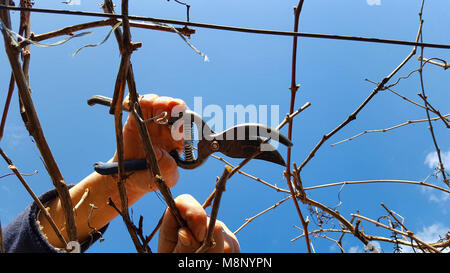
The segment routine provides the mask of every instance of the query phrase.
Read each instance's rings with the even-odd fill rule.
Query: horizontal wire
[[[450,49],[450,45],[445,44],[427,43],[416,42],[400,40],[385,39],[365,37],[351,36],[328,34],[324,34],[271,30],[246,28],[221,25],[191,22],[176,20],[137,16],[127,16],[131,20],[136,20],[188,26],[195,27],[239,32],[268,35],[289,36],[294,36],[312,38],[342,40],[353,41],[377,43],[392,44],[424,47],[433,48]],[[38,8],[31,8],[19,7],[0,5],[0,9],[6,9],[20,11],[25,11],[43,13],[47,13],[71,15],[88,16],[121,19],[123,16],[119,14],[109,14],[93,12],[89,12],[65,10],[46,9]]]

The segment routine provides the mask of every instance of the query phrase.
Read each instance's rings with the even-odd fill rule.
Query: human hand
[[[181,152],[183,148],[183,139],[174,140],[171,134],[171,130],[168,125],[160,124],[154,121],[145,122],[151,139],[153,148],[163,177],[168,187],[172,187],[176,184],[179,178],[179,174],[176,162],[168,152],[175,150]],[[185,110],[186,106],[185,102],[179,99],[152,94],[148,94],[141,97],[140,102],[144,120],[154,117],[165,111],[169,117]],[[145,154],[141,138],[136,125],[136,121],[132,113],[128,117],[124,125],[123,131],[124,153],[124,160],[138,159],[145,158]],[[140,193],[145,193],[158,189],[147,170],[133,172],[127,180],[127,186]],[[114,162],[118,161],[117,151],[114,156],[110,161]],[[129,102],[128,96],[124,101],[124,105],[128,106]]]
[[[185,194],[177,197],[175,202],[180,211],[181,215],[186,222],[189,228],[180,228],[175,218],[169,209],[166,210],[160,230],[159,235],[158,248],[158,252],[169,253],[182,253],[193,252],[200,247],[206,236],[209,223],[209,218],[201,205],[191,195]],[[227,228],[225,224],[220,221],[216,220],[214,231],[214,236],[215,246],[207,251],[209,253],[236,253],[240,252],[239,242],[233,233]]]

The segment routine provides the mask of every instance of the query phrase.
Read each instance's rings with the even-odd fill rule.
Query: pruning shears
[[[286,165],[283,158],[276,148],[267,142],[268,137],[288,147],[293,145],[289,139],[274,129],[262,124],[254,123],[239,124],[219,133],[213,131],[200,115],[188,109],[186,109],[175,117],[171,117],[165,112],[151,120],[160,124],[166,124],[173,129],[183,124],[183,133],[184,143],[183,148],[184,158],[181,158],[178,151],[174,150],[170,152],[178,166],[184,169],[193,169],[197,168],[203,164],[211,154],[218,152],[233,158],[247,158],[256,154],[258,155],[253,158],[267,161],[284,166]],[[112,162],[108,163],[98,162],[94,164],[95,171],[103,175],[114,174],[118,173],[118,162]],[[143,170],[147,169],[146,158],[141,159],[131,160],[124,160],[124,168],[126,172],[133,171]],[[91,105],[99,104],[107,106],[111,105],[112,99],[107,97],[97,95],[88,99],[88,104]],[[198,134],[197,153],[197,158],[194,154],[194,131],[193,124],[196,125]],[[130,111],[125,106],[124,111]],[[266,138],[266,140],[261,139],[260,137]]]

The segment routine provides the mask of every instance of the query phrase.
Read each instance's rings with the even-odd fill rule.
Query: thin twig
[[[89,188],[87,188],[83,194],[81,198],[78,203],[74,206],[73,210],[75,214],[76,214],[76,213],[78,209],[84,202],[88,196],[89,194]]]
[[[441,115],[440,111],[436,110],[428,101],[426,97],[422,96],[424,95],[420,93],[418,93],[418,96],[422,98],[425,103],[425,104],[429,111],[433,112],[434,113],[443,121],[444,125],[448,128],[450,128],[450,126],[446,118]]]
[[[430,187],[450,194],[450,190],[431,184],[426,183],[423,181],[419,181],[397,180],[362,180],[360,181],[347,181],[332,183],[314,186],[308,187],[303,188],[304,191],[323,188],[337,186],[345,185],[360,184],[381,183],[396,183],[407,184],[411,184]]]
[[[433,58],[429,59],[421,58],[419,55],[419,61],[421,61],[421,64],[419,68],[412,71],[406,76],[399,77],[397,81],[392,84],[385,86],[385,89],[387,89],[396,85],[403,79],[407,79],[414,73],[418,72],[428,63],[432,63],[436,64],[437,63],[432,61],[435,59],[436,59],[446,62],[439,58]]]
[[[5,102],[5,104],[2,116],[0,127],[0,141],[3,137],[3,135],[7,117],[11,100],[14,90],[14,84],[15,82],[13,73],[11,73],[10,82],[9,81],[8,93]]]
[[[141,234],[139,234],[139,230],[132,221],[130,217],[123,214],[122,212],[113,201],[110,197],[108,200],[107,204],[113,208],[122,218],[127,228],[131,229],[131,231],[129,231],[130,237],[131,235],[134,241],[134,237],[136,237],[137,239],[139,244],[135,245],[138,251],[142,253],[148,251],[146,252],[151,252],[149,247],[148,246],[143,244],[143,242],[140,242],[139,239],[140,238],[143,238],[142,232]],[[138,235],[140,237],[138,238],[137,238]]]
[[[235,232],[234,230],[234,234],[236,234],[247,225],[258,217],[274,209],[287,200],[293,197],[289,195],[290,196],[288,196],[277,202],[273,205],[250,218],[245,219],[245,223],[239,227]]]
[[[286,124],[292,119],[300,113],[306,109],[310,106],[312,105],[310,104],[312,103],[308,102],[301,107],[297,110],[291,114],[287,114],[284,120],[277,126],[276,130],[278,131]]]
[[[149,244],[150,241],[148,237],[144,236],[143,227],[143,216],[141,215],[139,219],[139,227],[137,231],[137,235],[138,235],[142,243],[143,248],[144,248],[147,253],[152,253],[152,252],[148,244]]]
[[[394,94],[411,103],[415,105],[424,109],[426,107],[410,99],[395,91],[391,88],[385,87],[384,89],[389,91]],[[368,79],[364,79],[367,81],[376,85],[377,85],[377,83]]]
[[[345,252],[340,241],[327,236],[320,233],[325,233],[330,232],[328,233],[334,232],[338,232],[343,234],[347,233],[351,233],[350,232],[346,230],[330,229],[319,229],[321,230],[317,230],[309,232],[309,235],[311,235],[315,237],[321,237],[329,240],[335,243],[340,249],[343,254]],[[305,233],[302,234],[290,240],[293,242],[305,236]],[[296,226],[293,226],[296,228],[303,231],[302,229]]]
[[[345,231],[347,230],[342,230],[342,232],[340,236],[337,244],[340,246],[342,246],[342,242],[343,238],[347,232]],[[352,225],[355,219],[355,217],[352,217],[350,221],[350,222]],[[341,250],[342,252],[342,247]]]
[[[293,39],[292,53],[291,72],[291,84],[290,89],[291,93],[290,102],[290,107],[288,121],[288,139],[292,142],[293,123],[293,119],[289,117],[294,114],[294,109],[296,93],[299,87],[296,83],[297,61],[298,38],[296,35]],[[308,252],[311,253],[311,247],[309,237],[307,234],[308,233],[307,224],[303,216],[301,211],[297,200],[295,197],[296,194],[292,185],[290,172],[291,158],[291,154],[292,148],[288,146],[287,150],[286,165],[286,170],[284,173],[296,210],[306,234],[305,239]],[[299,21],[304,1],[305,0],[300,0],[298,4],[294,9],[294,32],[298,32],[299,25]],[[310,106],[306,104],[305,107]]]
[[[441,67],[445,69],[444,70],[448,69],[450,66],[450,64],[445,61],[445,60],[438,58],[429,58],[431,59],[423,58],[421,55],[420,57],[419,55],[418,60],[421,61],[433,64]],[[438,60],[442,62],[437,62],[433,60]]]
[[[91,218],[94,210],[99,208],[94,205],[95,204],[89,204],[89,205],[91,208],[88,216],[87,223],[88,227],[93,231],[90,233],[90,237],[92,233],[96,233],[100,235],[100,239],[99,240],[100,242],[104,241],[104,238],[102,237],[102,233],[96,229],[97,228],[91,226],[90,221]]]
[[[266,181],[261,179],[262,178],[256,177],[254,176],[241,170],[236,171],[241,174],[259,182],[274,189],[278,192],[281,192],[290,193],[290,191],[285,189],[280,188],[275,185],[273,185]],[[235,166],[231,164],[231,163],[227,161],[222,157],[216,156],[218,155],[211,154],[210,156],[224,163],[232,168],[235,168]]]
[[[214,230],[219,208],[222,195],[225,190],[225,185],[227,181],[232,170],[232,168],[228,166],[225,166],[224,170],[221,176],[218,180],[216,184],[216,188],[214,200],[209,221],[209,225],[205,239],[202,244],[195,252],[198,253],[204,253],[209,249],[215,246],[214,237]]]
[[[427,119],[422,119],[420,120],[409,120],[405,122],[388,128],[382,129],[380,129],[366,130],[351,137],[329,145],[331,146],[335,146],[342,143],[349,141],[350,141],[365,134],[371,133],[384,132],[382,133],[392,130],[408,125],[416,123],[426,122],[429,120]],[[445,119],[445,118],[450,116],[450,114],[447,114],[441,117],[431,118],[430,121],[435,121],[441,119]]]
[[[21,173],[19,173],[23,176],[32,176],[38,173],[38,172],[36,169],[34,172],[29,174]],[[1,174],[0,179],[8,176],[15,175],[14,173],[10,173],[8,174],[2,175]]]
[[[144,237],[142,233],[142,228],[140,228],[136,227],[129,216],[128,217],[122,213],[122,212],[113,201],[110,197],[108,200],[107,204],[113,208],[122,218],[126,225],[126,227],[131,229],[130,235],[133,237],[136,236],[136,238],[139,237],[138,240],[138,244],[137,248],[138,252],[151,252],[150,248],[148,246],[148,242],[144,243],[145,238]],[[140,220],[140,227],[142,224],[142,220]],[[139,243],[139,239],[140,237],[142,241],[140,242]]]
[[[150,242],[156,234],[160,227],[161,227],[164,216],[164,213],[163,213],[153,231],[152,231],[150,235],[146,236],[146,238],[144,243],[144,247],[146,247]]]
[[[257,156],[262,153],[262,151],[258,151],[256,152],[247,158],[242,161],[242,162],[232,169],[232,170],[228,176],[227,180],[228,180],[237,172],[249,162]],[[213,191],[208,197],[203,204],[202,207],[205,209],[211,205],[216,193],[216,189],[213,190]],[[266,142],[270,139],[266,139],[266,140],[261,143],[264,143]]]
[[[60,29],[45,33],[31,36],[29,40],[37,42],[53,38],[60,36],[68,35],[72,36],[74,32],[87,29],[106,26],[113,26],[117,24],[119,20],[115,18],[108,19],[79,24],[78,25],[68,26]],[[174,32],[175,31],[171,28],[159,25],[155,25],[144,23],[134,22],[130,21],[130,26],[132,27],[170,32]],[[175,28],[181,33],[189,37],[191,35],[195,33],[195,30],[191,29],[181,28]],[[28,41],[20,42],[20,46],[23,47],[24,45],[29,43]]]

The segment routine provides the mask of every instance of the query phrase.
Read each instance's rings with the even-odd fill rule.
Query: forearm
[[[76,208],[74,215],[77,229],[79,243],[83,242],[89,238],[89,234],[95,230],[99,230],[106,225],[113,219],[118,216],[117,211],[107,203],[110,197],[118,208],[122,208],[117,186],[117,179],[111,176],[103,176],[96,173],[92,173],[76,185],[70,189],[70,195],[73,203]],[[57,198],[45,206],[49,209],[50,214],[63,235],[67,239],[67,235],[65,225],[65,219],[60,200]],[[65,248],[61,241],[57,238],[56,234],[48,222],[43,213],[40,213],[38,219],[43,227],[42,231],[46,236],[49,243],[58,248]],[[129,206],[135,203],[144,193],[134,191],[131,187],[127,187],[128,199]],[[84,199],[83,197],[87,189],[88,192]],[[92,206],[96,206],[94,210]]]

